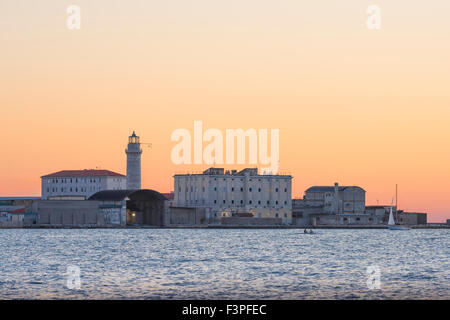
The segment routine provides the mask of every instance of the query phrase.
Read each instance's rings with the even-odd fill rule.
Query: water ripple
[[[387,230],[317,230],[316,235],[305,235],[302,230],[231,230],[219,229],[209,230],[191,229],[69,230],[32,230],[17,229],[13,230],[0,230],[0,299],[7,299],[450,299],[450,239],[448,230],[413,230],[406,232],[394,232]],[[366,268],[371,265],[379,265],[381,273],[381,289],[371,290],[366,286],[367,277]],[[67,288],[67,266],[78,266],[81,272],[80,276],[81,286],[80,290]]]

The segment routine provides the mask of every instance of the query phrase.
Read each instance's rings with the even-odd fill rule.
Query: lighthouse
[[[140,147],[139,135],[138,137],[133,130],[132,134],[133,135],[129,136],[128,146],[125,151],[127,155],[127,169],[126,173],[127,189],[130,190],[137,190],[141,189],[141,158],[142,150]]]

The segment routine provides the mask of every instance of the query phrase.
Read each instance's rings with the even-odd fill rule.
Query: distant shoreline
[[[185,225],[173,225],[171,226],[165,226],[161,227],[157,226],[138,226],[116,227],[98,227],[94,226],[90,227],[66,226],[37,226],[15,227],[8,227],[0,226],[0,229],[302,229],[300,230],[309,229],[341,229],[345,230],[350,229],[387,229],[387,226],[381,225],[383,226],[323,226],[307,227],[283,225],[278,226],[270,225],[265,226],[263,225],[253,226],[249,225],[245,226],[239,225],[213,225],[199,226],[193,225],[189,226]],[[412,229],[450,229],[450,225],[420,225],[406,226]]]

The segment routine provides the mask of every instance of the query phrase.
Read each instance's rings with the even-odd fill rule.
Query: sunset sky
[[[193,132],[193,120],[202,120],[204,128],[231,129],[280,129],[280,172],[293,174],[293,197],[302,197],[304,190],[313,185],[358,185],[366,189],[366,204],[390,204],[395,192],[395,184],[399,184],[399,208],[410,211],[429,212],[428,220],[441,222],[450,217],[450,0],[415,1],[399,0],[318,0],[314,1],[284,0],[176,0],[159,1],[109,0],[0,0],[0,196],[40,196],[40,176],[65,169],[103,168],[126,174],[126,139],[135,129],[143,142],[152,143],[152,148],[143,146],[142,167],[143,187],[165,192],[173,190],[173,173],[200,172],[209,165],[174,165],[171,160],[171,150],[176,143],[170,140],[171,133],[180,127]],[[370,30],[366,27],[367,7],[372,4],[380,5],[382,11],[381,30]],[[73,3],[81,7],[81,30],[68,30],[66,8]],[[224,167],[240,169],[246,165]]]

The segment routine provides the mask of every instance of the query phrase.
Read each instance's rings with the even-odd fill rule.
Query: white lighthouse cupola
[[[127,155],[127,169],[126,173],[127,187],[128,190],[137,190],[141,189],[141,158],[142,150],[140,147],[140,143],[139,136],[136,135],[134,131],[130,137],[129,135],[128,146],[125,151]]]

